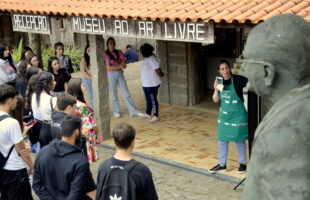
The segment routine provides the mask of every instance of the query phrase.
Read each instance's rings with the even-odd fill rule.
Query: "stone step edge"
[[[153,161],[159,162],[165,164],[175,167],[179,167],[179,168],[197,173],[205,175],[216,178],[238,184],[238,183],[244,179],[242,179],[239,178],[225,174],[217,173],[214,174],[209,172],[208,170],[202,168],[191,166],[187,164],[181,163],[163,158],[156,156],[154,156],[147,154],[137,152],[133,152],[133,155],[139,157]],[[110,149],[115,150],[115,147],[116,146],[103,143],[101,143],[100,146]]]

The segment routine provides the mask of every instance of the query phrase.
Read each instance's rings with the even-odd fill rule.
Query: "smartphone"
[[[216,82],[217,80],[218,84],[223,84],[223,78],[221,77],[216,77]]]
[[[32,126],[37,123],[37,121],[32,119],[33,120],[31,120],[24,125],[26,126]]]

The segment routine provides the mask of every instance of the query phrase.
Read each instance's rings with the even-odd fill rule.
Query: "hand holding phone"
[[[216,77],[216,83],[218,84],[215,84],[215,88],[222,92],[222,91],[224,87],[223,82],[223,78],[221,77]]]
[[[223,78],[221,77],[216,77],[216,80],[218,84],[223,84]]]
[[[31,120],[25,124],[25,126],[30,127],[32,127],[35,123],[36,125],[37,121],[32,119],[33,120]]]

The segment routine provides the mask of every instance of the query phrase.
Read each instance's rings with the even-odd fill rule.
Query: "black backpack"
[[[112,161],[113,159],[111,158],[109,159],[103,163],[103,166],[107,172],[104,177],[103,181],[100,186],[99,184],[97,190],[98,194],[96,199],[101,200],[134,200],[136,199],[136,195],[135,191],[136,187],[135,183],[129,174],[130,172],[139,162],[138,162],[134,160],[129,161],[123,168],[123,166],[113,165]]]

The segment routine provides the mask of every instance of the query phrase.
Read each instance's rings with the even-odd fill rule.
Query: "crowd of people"
[[[112,133],[117,149],[114,157],[102,163],[98,171],[98,177],[96,186],[89,168],[89,163],[96,162],[99,158],[97,146],[102,140],[94,116],[93,109],[92,78],[90,60],[90,46],[86,45],[80,65],[83,78],[72,78],[73,68],[70,58],[64,54],[64,45],[58,41],[54,46],[55,55],[48,59],[48,70],[44,71],[41,63],[38,58],[29,47],[25,47],[22,53],[20,62],[16,65],[13,61],[8,46],[0,45],[0,120],[1,125],[0,138],[4,143],[0,145],[1,155],[8,158],[0,175],[1,199],[31,199],[31,189],[28,179],[28,174],[34,174],[32,187],[36,194],[42,199],[106,199],[109,195],[116,199],[123,196],[132,195],[119,189],[106,190],[108,182],[118,180],[122,182],[123,178],[118,176],[124,172],[115,172],[111,169],[127,170],[131,175],[135,186],[135,199],[158,199],[150,170],[144,165],[132,159],[132,152],[134,147],[135,129],[127,124],[119,124],[114,128]],[[109,91],[111,95],[113,116],[117,118],[121,117],[117,91],[119,86],[130,116],[138,116],[152,123],[159,121],[159,106],[157,98],[159,88],[164,74],[160,67],[160,59],[153,53],[154,47],[147,43],[141,45],[140,50],[143,60],[140,67],[140,75],[142,88],[145,96],[146,104],[145,114],[141,113],[137,108],[130,94],[124,75],[127,63],[135,62],[138,58],[131,46],[127,46],[127,51],[124,55],[121,50],[116,49],[116,40],[111,37],[107,39],[105,57],[107,72]],[[219,80],[215,81],[213,99],[215,103],[221,101],[221,106],[218,123],[219,164],[208,170],[212,173],[225,170],[228,152],[228,145],[230,141],[235,141],[237,145],[239,154],[239,165],[238,173],[245,173],[246,165],[247,114],[243,104],[242,88],[247,84],[247,78],[231,74],[231,70],[228,62],[222,61],[217,68],[223,80],[223,90],[218,89]],[[37,153],[35,164],[31,161],[30,152]],[[90,105],[84,100],[87,95]],[[18,177],[22,177],[24,181],[20,182]],[[126,179],[126,185],[132,182]],[[28,139],[31,149],[27,146]],[[15,195],[17,190],[22,191]]]
[[[0,149],[1,156],[0,189],[0,199],[32,199],[31,186],[28,180],[28,176],[33,175],[33,181],[32,188],[40,199],[95,199],[96,195],[96,186],[89,168],[89,164],[98,160],[97,146],[102,140],[94,117],[93,108],[92,80],[90,60],[90,45],[86,46],[80,64],[80,69],[84,78],[72,78],[70,74],[74,72],[71,60],[68,56],[64,55],[64,45],[58,41],[54,46],[54,55],[48,59],[47,71],[45,71],[39,58],[30,47],[24,47],[22,52],[20,61],[16,64],[13,60],[8,46],[0,43],[0,138],[1,142]],[[125,57],[122,51],[115,48],[115,39],[110,37],[107,41],[107,48],[105,57],[108,77],[109,90],[112,97],[113,113],[114,117],[121,117],[116,88],[120,88],[129,112],[130,116],[139,116],[153,123],[159,121],[157,94],[163,72],[160,69],[159,60],[153,53],[154,48],[148,44],[142,45],[140,50],[145,59],[142,64],[141,71],[142,84],[146,100],[146,114],[142,114],[136,107],[128,89],[123,73],[127,63],[138,61],[138,56],[131,58],[135,50],[128,51]],[[113,137],[116,143],[117,149],[116,155],[108,163],[113,166],[118,165],[121,169],[133,163],[131,153],[134,147],[135,129],[127,124],[120,124],[113,130]],[[132,177],[136,184],[136,193],[137,199],[158,199],[150,170],[143,164],[135,161],[132,171]],[[101,167],[103,171],[98,176],[97,185],[102,186],[106,171]],[[101,200],[109,191],[101,191],[97,196]],[[35,165],[30,157],[31,153],[36,153]],[[114,195],[128,195],[121,192]],[[85,102],[87,96],[89,101]]]

